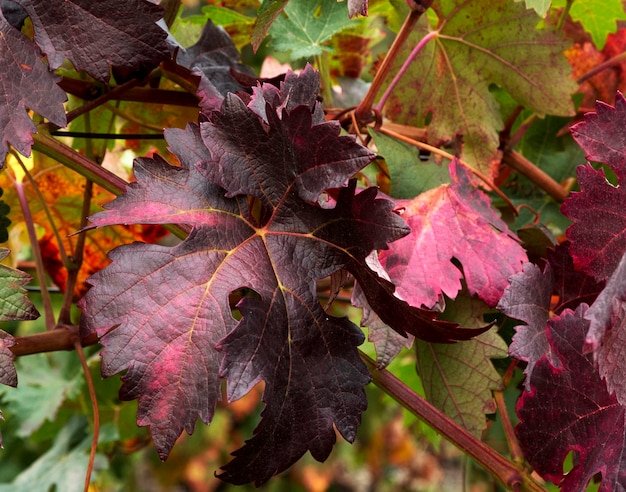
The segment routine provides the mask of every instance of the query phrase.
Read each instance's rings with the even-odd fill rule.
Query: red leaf
[[[35,44],[8,23],[0,10],[0,64],[4,73],[0,80],[0,146],[0,164],[3,164],[7,153],[7,144],[11,144],[23,155],[30,155],[30,150],[33,140],[31,135],[36,132],[36,127],[27,114],[27,109],[32,109],[55,124],[61,126],[67,125],[63,104],[66,100],[65,94],[56,84],[58,77],[52,74],[40,59],[41,55]]]
[[[452,182],[424,193],[411,201],[398,202],[398,206],[405,206],[403,216],[412,230],[408,236],[392,244],[389,250],[381,253],[381,260],[398,290],[398,294],[412,305],[431,307],[442,300],[442,293],[453,299],[461,288],[461,277],[465,279],[469,292],[477,295],[491,306],[495,306],[509,283],[507,277],[521,270],[521,265],[527,258],[517,239],[491,207],[488,197],[481,191],[471,186],[468,171],[453,161],[450,166]],[[454,259],[461,263],[462,270],[453,263]]]
[[[573,223],[566,231],[567,237],[572,241],[571,251],[575,266],[599,280],[606,280],[612,274],[626,249],[626,190],[624,185],[626,181],[626,140],[623,135],[623,129],[626,124],[626,99],[619,93],[614,107],[601,102],[597,102],[596,113],[587,114],[584,121],[572,127],[572,135],[585,151],[589,160],[597,161],[607,164],[618,178],[618,186],[613,186],[607,181],[603,170],[596,171],[589,165],[578,167],[577,174],[581,192],[573,193],[561,207],[563,214],[572,219]]]
[[[606,380],[608,391],[615,394],[617,399],[622,405],[626,404],[626,254],[625,254],[610,280],[584,317],[591,322],[586,338],[586,344],[585,349],[593,351],[594,359],[598,366],[600,375]]]
[[[144,0],[109,0],[105,2],[96,2],[89,0],[67,0],[60,2],[50,2],[46,0],[16,0],[27,12],[33,23],[35,34],[35,41],[47,56],[51,68],[56,69],[68,58],[77,70],[84,70],[98,80],[106,83],[110,77],[110,66],[125,70],[140,70],[157,64],[169,57],[169,50],[165,41],[167,34],[156,23],[162,15],[162,9]]]
[[[614,395],[610,395],[594,366],[591,356],[581,353],[589,323],[584,317],[588,307],[584,303],[574,312],[566,309],[559,317],[551,319],[548,326],[548,342],[559,359],[562,367],[554,368],[545,356],[538,361],[533,370],[530,393],[524,393],[518,402],[517,411],[521,423],[516,428],[516,433],[526,459],[541,476],[559,485],[563,491],[584,491],[592,477],[598,473],[602,474],[601,492],[620,490],[626,487],[625,436],[625,416],[624,407],[620,405]],[[563,462],[567,454],[573,450],[575,456],[573,469],[564,475]]]

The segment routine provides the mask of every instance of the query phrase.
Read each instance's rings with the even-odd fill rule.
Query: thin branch
[[[150,134],[135,133],[131,134],[107,133],[79,132],[75,131],[66,131],[56,130],[51,132],[51,135],[62,137],[73,137],[77,138],[123,140],[164,140],[164,133]]]
[[[546,490],[515,464],[510,461],[450,419],[421,397],[389,371],[377,369],[375,361],[360,352],[361,357],[367,365],[373,380],[376,385],[392,397],[399,403],[478,462],[504,485],[514,490],[522,490],[534,492],[546,492]]]
[[[123,193],[126,190],[127,182],[64,144],[58,141],[50,136],[43,133],[33,134],[34,141],[33,150],[40,152],[52,158],[72,170],[89,179],[103,188],[116,195]]]
[[[15,179],[15,188],[23,215],[31,245],[33,257],[35,262],[36,271],[41,289],[42,302],[44,307],[45,323],[47,329],[50,330],[54,327],[55,322],[50,295],[47,289],[46,280],[46,276],[41,253],[34,225],[33,219],[23,185],[20,179]],[[13,154],[26,174],[27,169],[17,154]]]
[[[531,180],[551,196],[559,203],[563,202],[567,198],[568,193],[562,186],[546,173],[523,156],[519,152],[513,151],[509,151],[504,153],[502,162],[506,164]]]
[[[626,51],[612,57],[584,74],[575,81],[580,84],[588,80],[599,73],[606,69],[619,64],[626,60]]]
[[[79,107],[67,113],[66,118],[68,124],[77,117],[90,111],[110,100],[113,99],[126,92],[140,83],[141,81],[137,79],[132,79],[111,89],[95,99],[91,100]]]
[[[453,155],[436,147],[418,141],[407,137],[403,135],[387,129],[384,126],[376,129],[380,132],[421,149],[423,149],[451,160],[456,158]],[[505,201],[517,216],[517,209],[508,197],[490,180],[481,172],[462,160],[457,158],[457,161],[472,172],[477,177],[482,180],[485,184],[501,198]]]
[[[494,391],[494,397],[501,419],[504,432],[513,461],[519,463],[523,463],[524,459],[523,453],[515,435],[513,426],[508,414],[504,398],[504,393],[501,391]]]
[[[93,417],[94,421],[93,426],[94,427],[89,462],[86,474],[84,486],[84,492],[88,492],[90,487],[91,477],[93,470],[99,435],[100,427],[100,420],[98,403],[93,382],[83,350],[79,336],[74,336],[74,347],[79,357],[86,381],[90,397],[93,413]]]
[[[390,70],[392,65],[395,61],[409,36],[413,31],[415,25],[423,13],[417,10],[411,10],[404,22],[393,43],[377,70],[371,85],[367,93],[355,110],[357,120],[369,123],[372,119],[372,109],[375,100]]]
[[[392,81],[386,89],[375,109],[382,113],[384,106],[391,94],[414,60],[428,42],[439,34],[438,31],[434,31],[427,34],[415,47],[405,61],[392,80]]]
[[[75,325],[57,325],[54,330],[23,336],[16,336],[14,345],[10,347],[11,352],[16,356],[23,356],[49,352],[64,351],[74,350],[74,341],[79,333],[79,327]],[[83,347],[98,344],[98,337],[94,334],[84,338],[81,341]]]

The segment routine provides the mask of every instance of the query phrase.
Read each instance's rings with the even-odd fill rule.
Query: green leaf
[[[0,387],[0,393],[6,405],[6,415],[9,425],[19,425],[16,434],[22,437],[28,437],[35,431],[47,420],[53,421],[58,410],[65,400],[77,396],[83,380],[80,372],[75,372],[73,376],[69,376],[70,371],[66,370],[68,363],[73,362],[74,354],[66,353],[56,353],[52,355],[38,354],[17,359],[16,365],[20,378],[18,389]]]
[[[284,15],[277,18],[270,30],[273,39],[272,46],[279,51],[290,51],[294,59],[314,56],[320,54],[324,51],[329,51],[329,47],[323,45],[335,34],[350,26],[352,21],[348,18],[347,3],[334,0],[291,0],[284,10]]]
[[[36,319],[39,315],[38,311],[30,301],[26,295],[26,290],[22,287],[30,281],[31,277],[23,272],[4,265],[0,265],[0,320],[29,320]],[[5,248],[0,248],[0,260],[6,258],[10,251]]]
[[[525,0],[526,8],[535,10],[539,16],[544,17],[550,7],[551,0]],[[514,0],[518,2],[522,0]]]
[[[480,436],[486,427],[485,414],[494,413],[496,408],[491,391],[503,389],[502,381],[490,359],[507,357],[508,347],[502,338],[494,330],[490,330],[469,341],[452,344],[433,344],[416,339],[417,371],[421,378],[427,400],[440,410],[476,436]],[[459,296],[455,301],[449,302],[445,315],[450,315],[464,326],[484,326],[481,316],[487,309],[485,304],[478,300]]]
[[[592,1],[574,1],[569,12],[571,18],[582,25],[586,32],[590,34],[594,43],[598,50],[602,50],[604,47],[609,34],[617,32],[617,21],[622,20],[626,20],[626,14],[622,0],[596,0]],[[564,0],[553,1],[554,7],[562,7],[566,4]]]
[[[570,94],[577,90],[577,85],[566,76],[572,71],[563,54],[566,45],[555,32],[536,29],[539,18],[534,11],[525,9],[524,4],[511,2],[461,2],[457,0],[436,1],[434,8],[439,19],[438,30],[430,33],[433,37],[417,55],[387,101],[385,114],[398,123],[420,126],[428,125],[428,139],[435,146],[458,140],[459,135],[463,139],[462,158],[491,178],[496,175],[499,164],[499,131],[504,127],[495,97],[489,90],[492,84],[502,87],[520,104],[531,110],[564,116],[574,114]],[[426,19],[420,19],[391,72],[397,71],[416,45],[430,32]]]
[[[391,196],[400,199],[411,199],[424,192],[445,183],[450,183],[450,177],[447,165],[438,164],[431,158],[424,162],[420,159],[418,149],[372,129],[369,129],[370,133],[375,141],[378,151],[384,158],[389,171],[391,183]]]
[[[84,418],[75,417],[60,431],[53,443],[52,447],[21,473],[10,484],[0,484],[0,492],[19,492],[48,491],[53,490],[67,492],[82,492],[84,485],[86,472],[88,465],[91,436],[85,436],[86,422]],[[95,469],[102,469],[105,465],[103,457],[96,455]]]

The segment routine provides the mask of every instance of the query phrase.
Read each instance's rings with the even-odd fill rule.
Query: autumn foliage
[[[548,480],[563,490],[626,489],[625,434],[626,376],[626,100],[623,95],[623,5],[619,2],[582,2],[323,0],[209,1],[183,9],[180,1],[2,0],[0,7],[0,156],[2,175],[0,290],[0,376],[6,452],[26,437],[49,447],[28,467],[13,461],[14,476],[0,475],[0,490],[80,490],[84,484],[66,478],[78,472],[105,491],[130,485],[118,472],[119,457],[151,443],[161,460],[180,460],[186,434],[198,434],[199,421],[215,429],[223,408],[231,408],[230,436],[214,441],[219,480],[236,485],[264,483],[311,458],[325,463],[340,437],[358,447],[361,422],[370,418],[373,384],[475,460],[506,488],[544,491]],[[310,490],[322,490],[340,475],[339,466],[297,478]],[[386,457],[406,469],[418,449],[406,430],[404,459]],[[220,485],[203,485],[189,474],[183,480],[192,490],[212,490]],[[252,418],[243,437],[233,427]],[[204,453],[185,458],[196,467]]]

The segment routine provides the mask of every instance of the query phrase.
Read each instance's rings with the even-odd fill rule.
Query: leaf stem
[[[41,253],[34,224],[27,197],[21,180],[15,179],[15,188],[26,226],[32,250],[33,257],[41,291],[42,301],[44,308],[46,330],[51,330],[55,325],[55,320],[50,295],[47,288],[46,281],[46,276]],[[14,154],[25,173],[29,172],[17,154]]]
[[[383,60],[375,75],[371,85],[367,93],[355,110],[355,115],[358,121],[368,123],[374,120],[372,116],[372,109],[375,100],[393,64],[398,56],[406,41],[423,12],[416,10],[411,10]]]
[[[595,67],[584,74],[575,81],[579,84],[584,82],[606,69],[619,64],[626,60],[626,51],[614,56]]]
[[[54,159],[68,168],[73,170],[107,190],[116,195],[123,193],[126,190],[127,182],[79,153],[48,135],[41,133],[33,134],[34,141],[33,150],[38,151]]]
[[[407,137],[403,135],[385,128],[384,126],[376,129],[380,132],[421,149],[423,149],[451,160],[456,158],[453,155],[436,147],[430,145]],[[464,166],[485,183],[493,191],[508,204],[511,209],[517,214],[517,210],[515,206],[507,196],[490,180],[481,172],[462,160],[457,158],[457,161]]]
[[[377,369],[375,361],[361,352],[361,357],[368,367],[375,384],[435,430],[440,433],[479,463],[507,487],[516,490],[522,490],[534,492],[545,492],[544,488],[525,473],[516,465],[501,455],[442,413],[416,393],[389,371]]]
[[[567,191],[557,182],[551,177],[538,167],[516,151],[508,151],[504,153],[502,161],[510,167],[514,169],[528,178],[545,191],[553,198],[560,203],[566,199],[568,195]]]
[[[410,65],[428,42],[439,35],[438,31],[432,31],[422,38],[412,51],[394,77],[382,96],[375,109],[379,112],[382,112],[383,108],[391,94],[408,69]]]
[[[85,377],[93,411],[93,416],[94,420],[93,427],[94,427],[89,462],[86,474],[84,486],[84,492],[88,492],[90,487],[91,477],[93,470],[99,435],[100,427],[100,420],[98,403],[93,382],[84,353],[80,338],[78,336],[74,336],[73,344],[80,360]]]
[[[333,102],[332,81],[331,81],[328,52],[324,51],[315,57],[317,66],[320,73],[321,83],[322,83],[321,92],[325,106],[332,106]]]

